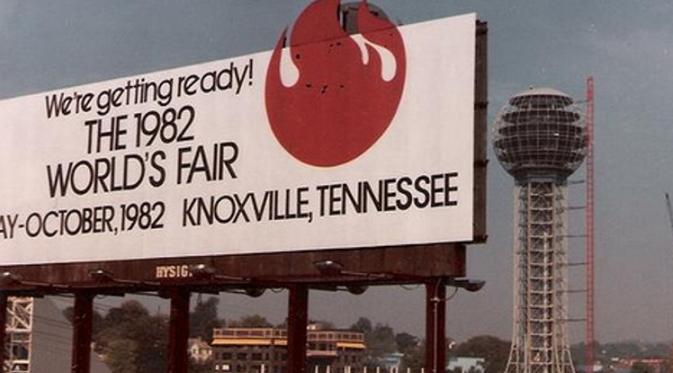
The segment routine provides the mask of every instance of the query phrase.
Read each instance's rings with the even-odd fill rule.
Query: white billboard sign
[[[379,19],[362,19],[359,35],[338,35],[337,28],[315,33],[313,21],[324,11],[315,2],[299,17],[288,40],[290,47],[223,60],[0,101],[0,263],[7,265],[296,251],[466,241],[473,240],[473,137],[476,15],[472,14],[394,28]]]

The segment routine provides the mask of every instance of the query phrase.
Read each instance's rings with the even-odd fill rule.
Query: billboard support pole
[[[168,360],[167,373],[183,373],[188,371],[188,355],[189,319],[189,309],[190,291],[183,289],[175,289],[170,292],[171,305],[169,331]]]
[[[7,322],[7,312],[8,298],[5,292],[0,292],[0,341],[2,341],[2,346],[0,346],[0,369],[3,369],[5,363],[7,358],[5,342],[7,338],[7,330],[6,326]]]
[[[308,289],[307,285],[301,284],[295,284],[289,286],[288,323],[288,340],[287,344],[288,352],[288,373],[305,373],[306,365],[307,319],[308,321]]]
[[[86,292],[75,293],[73,323],[72,360],[71,373],[90,373],[90,368],[91,349],[92,333],[93,311],[93,294]]]
[[[425,371],[429,373],[443,373],[446,365],[445,336],[446,302],[446,287],[441,278],[425,283],[426,291],[426,348]]]

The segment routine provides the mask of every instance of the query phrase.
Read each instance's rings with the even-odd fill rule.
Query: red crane
[[[587,78],[587,104],[585,121],[586,127],[587,148],[586,165],[586,208],[585,212],[586,236],[585,246],[586,262],[586,317],[585,340],[585,361],[586,373],[593,373],[595,357],[594,336],[594,81],[592,75]]]

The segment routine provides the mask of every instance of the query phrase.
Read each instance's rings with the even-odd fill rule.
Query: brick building
[[[286,373],[287,355],[287,333],[285,329],[275,328],[220,328],[214,330],[212,343],[214,372],[249,373]],[[364,337],[362,333],[346,330],[332,330],[322,329],[312,324],[307,331],[307,372],[327,373],[327,366],[330,373],[348,373],[348,369],[354,370],[362,368],[365,349]]]

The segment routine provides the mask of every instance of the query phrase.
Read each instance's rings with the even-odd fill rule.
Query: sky
[[[550,86],[583,100],[586,76],[593,75],[596,83],[596,332],[600,342],[634,339],[661,341],[673,339],[673,236],[666,212],[664,192],[673,190],[673,106],[670,101],[673,96],[673,3],[668,1],[596,0],[588,1],[374,0],[393,20],[407,24],[476,11],[489,27],[489,126],[508,97],[531,86]],[[0,5],[0,99],[237,56],[272,48],[283,28],[290,25],[309,0],[154,0],[130,1],[79,0],[1,0]],[[488,243],[468,247],[468,277],[486,280],[486,286],[480,293],[459,293],[447,303],[447,334],[459,340],[486,333],[510,339],[512,324],[512,179],[503,171],[489,147],[488,204]],[[311,291],[310,318],[330,320],[346,328],[361,316],[421,336],[424,329],[424,289],[405,289],[398,286],[371,289],[362,296]],[[230,318],[257,312],[278,323],[285,317],[287,292],[251,299],[236,295],[221,295],[221,315]],[[570,317],[583,318],[583,295],[570,295]],[[583,242],[570,239],[570,261],[583,261]],[[583,204],[583,185],[569,187],[570,205]],[[583,289],[584,270],[574,268],[570,273],[571,288]],[[582,234],[582,212],[571,212],[571,234]],[[581,323],[569,327],[572,342],[584,338]],[[167,303],[148,298],[147,304],[167,310]],[[582,168],[571,179],[584,179]],[[102,306],[117,300],[99,299]]]

